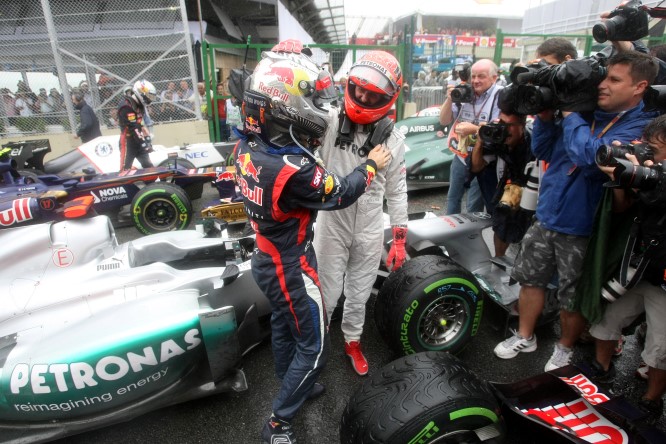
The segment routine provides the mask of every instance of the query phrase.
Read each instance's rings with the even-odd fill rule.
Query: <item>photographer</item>
[[[475,143],[480,123],[487,122],[497,118],[499,114],[499,109],[497,105],[497,92],[503,88],[496,84],[498,68],[490,59],[482,59],[472,65],[469,79],[471,84],[451,85],[447,86],[447,97],[440,110],[440,124],[445,126],[451,125],[447,142],[449,148],[456,155],[451,163],[450,172],[446,214],[457,214],[461,212],[461,204],[465,188],[469,188],[467,199],[467,212],[478,212],[483,211],[483,203],[478,181],[471,177],[467,161],[468,151],[472,149]],[[464,71],[458,73],[463,81],[467,81]]]
[[[511,359],[521,352],[535,351],[537,347],[534,329],[545,302],[545,291],[556,271],[559,277],[558,297],[560,304],[561,337],[545,367],[546,372],[569,364],[573,353],[572,348],[584,329],[585,320],[581,313],[573,310],[576,283],[579,277],[589,238],[592,232],[595,210],[601,198],[605,177],[596,166],[595,157],[598,148],[617,139],[626,143],[640,137],[643,128],[655,114],[643,111],[642,96],[656,75],[657,66],[650,56],[633,51],[616,54],[609,61],[607,75],[598,85],[597,106],[593,113],[571,112],[561,108],[563,119],[556,123],[553,119],[553,111],[549,110],[539,113],[534,125],[531,148],[537,158],[550,163],[541,181],[535,223],[527,230],[511,276],[522,284],[519,299],[519,330],[511,337],[496,346],[494,353],[500,358]]]
[[[512,110],[508,109],[500,112],[499,121],[480,127],[479,136],[471,155],[471,172],[477,174],[484,170],[494,173],[495,182],[493,187],[490,183],[481,183],[481,190],[486,206],[493,219],[494,244],[496,257],[504,256],[510,243],[516,243],[521,240],[529,226],[533,212],[522,209],[519,204],[522,188],[527,182],[525,171],[526,164],[534,158],[530,149],[530,137],[525,128],[526,116],[517,114]]]
[[[645,160],[643,166],[652,166],[649,171],[638,167],[633,168],[646,173],[653,173],[650,181],[645,178],[640,182],[634,174],[628,183],[620,168],[613,166],[599,166],[619,187],[613,189],[613,211],[625,211],[630,208],[635,210],[638,215],[630,233],[626,238],[615,237],[615,242],[635,248],[627,248],[622,262],[629,266],[620,267],[620,274],[614,273],[626,286],[620,290],[627,292],[622,295],[616,294],[617,299],[606,307],[602,320],[591,327],[590,333],[596,340],[596,360],[592,363],[598,382],[609,382],[616,373],[611,360],[615,346],[623,328],[628,327],[641,313],[646,312],[647,334],[642,359],[649,366],[647,390],[639,403],[639,407],[646,412],[649,423],[663,415],[663,396],[666,392],[666,325],[663,321],[666,316],[666,293],[664,288],[666,267],[666,242],[664,227],[666,220],[666,177],[663,166],[666,159],[666,116],[660,116],[646,126],[643,136],[652,152],[654,161]],[[626,154],[632,165],[641,165],[636,155]]]

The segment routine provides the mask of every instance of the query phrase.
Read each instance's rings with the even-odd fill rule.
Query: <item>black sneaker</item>
[[[652,425],[659,421],[659,420],[663,414],[663,399],[655,400],[651,400],[643,398],[638,402],[638,406],[644,413],[645,411],[646,417],[642,419],[645,422]]]
[[[291,423],[271,416],[271,417],[265,425],[262,431],[262,439],[264,444],[296,444],[297,442]]]
[[[610,364],[608,370],[604,370],[602,366],[596,360],[592,360],[591,367],[594,373],[591,377],[594,382],[605,384],[613,382],[616,375],[616,371],[613,363]]]

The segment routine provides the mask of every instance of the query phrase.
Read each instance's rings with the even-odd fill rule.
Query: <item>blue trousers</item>
[[[469,172],[467,166],[458,157],[454,157],[451,163],[449,182],[450,182],[447,195],[447,207],[446,214],[458,214],[462,212],[461,203],[466,190],[465,185]],[[477,179],[475,177],[471,183],[469,189],[467,189],[467,205],[466,212],[482,212],[484,207],[481,193]]]

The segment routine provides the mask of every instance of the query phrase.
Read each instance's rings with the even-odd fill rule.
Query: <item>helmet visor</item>
[[[368,90],[381,94],[387,95],[392,97],[397,91],[397,84],[394,82],[379,71],[371,67],[362,65],[356,65],[350,70],[349,77],[356,84]]]

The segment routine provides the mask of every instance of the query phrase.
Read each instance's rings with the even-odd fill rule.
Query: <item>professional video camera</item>
[[[510,92],[514,96],[511,101],[516,111],[521,114],[535,114],[547,109],[557,109],[580,112],[591,111],[595,109],[597,100],[597,88],[600,82],[605,78],[607,71],[605,66],[607,59],[595,56],[571,60],[558,65],[546,65],[543,61],[524,67],[516,67],[510,76],[515,85]]]
[[[636,143],[634,144],[612,145],[604,145],[600,146],[595,155],[595,160],[598,165],[603,166],[610,166],[617,165],[616,159],[626,160],[625,154],[632,154],[636,156],[640,164],[642,164],[647,160],[654,161],[654,152],[647,143]]]
[[[648,16],[656,18],[666,18],[666,9],[661,7],[651,7],[643,6],[639,0],[631,0],[621,4],[609,13],[608,19],[593,26],[593,37],[597,42],[602,43],[608,40],[617,41],[631,41],[638,40],[648,35]]]
[[[461,83],[455,86],[450,93],[452,101],[457,104],[464,103],[470,103],[474,101],[474,91],[472,87],[468,82],[471,75],[471,64],[467,63],[455,65],[454,70],[456,71]]]
[[[643,97],[644,109],[646,111],[658,111],[662,113],[666,111],[666,85],[652,85],[646,89]]]

